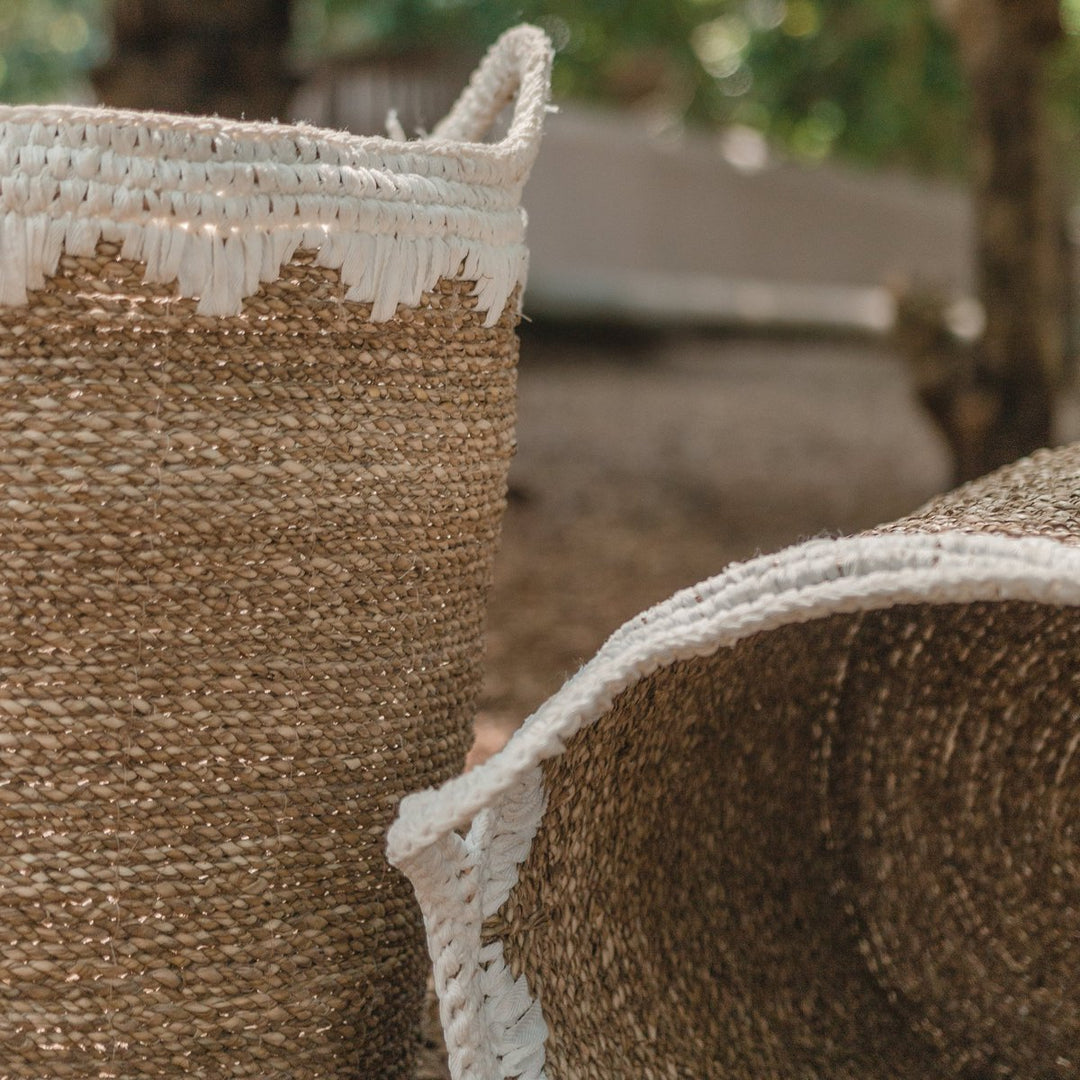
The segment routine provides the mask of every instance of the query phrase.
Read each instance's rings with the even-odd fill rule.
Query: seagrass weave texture
[[[1080,872],[1075,833],[1080,794],[1080,446],[1030,458],[931,503],[919,514],[861,537],[814,541],[730,569],[632,620],[484,768],[406,801],[389,837],[392,856],[412,877],[424,905],[454,1077],[607,1080],[630,1076],[868,1080],[1062,1078],[1080,1075]]]
[[[25,309],[0,309],[3,606],[2,764],[5,841],[0,857],[6,943],[2,960],[0,1038],[9,1075],[86,1077],[111,1064],[121,1075],[394,1076],[403,1068],[402,1046],[425,980],[409,885],[384,864],[381,834],[402,794],[457,772],[467,749],[486,591],[512,441],[514,339],[511,314],[484,330],[462,283],[442,283],[421,307],[385,324],[369,323],[364,308],[343,307],[334,273],[297,262],[232,320],[195,316],[191,304],[148,295],[137,270],[104,249],[97,259],[63,258],[59,276]]]
[[[519,93],[512,133],[500,144],[392,143],[282,127],[86,111],[12,109],[0,117],[0,165],[6,170],[0,249],[26,256],[0,282],[0,789],[4,842],[0,847],[0,1074],[14,1078],[208,1078],[290,1080],[409,1077],[425,983],[423,931],[409,882],[385,861],[384,834],[402,795],[453,776],[465,759],[479,679],[484,607],[513,446],[517,303],[524,263],[518,197],[532,157],[546,85],[547,41],[523,28],[497,45],[454,115],[461,139],[479,139],[477,115]]]

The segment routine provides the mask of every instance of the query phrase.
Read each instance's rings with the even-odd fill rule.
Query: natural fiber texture
[[[414,307],[441,277],[473,281],[488,326],[497,320],[511,292],[523,282],[527,260],[520,195],[537,151],[546,103],[551,56],[546,38],[532,27],[519,27],[499,39],[450,115],[427,141],[412,143],[326,132],[315,128],[59,106],[0,106],[0,304],[19,305],[54,272],[61,253],[92,257],[99,240],[121,243],[124,257],[142,262],[149,283],[176,283],[180,296],[199,298],[199,314],[232,315],[302,247],[316,251],[318,265],[340,270],[348,301],[372,302],[375,322],[390,318],[400,302]],[[515,114],[506,138],[492,146],[475,141],[516,93]]]
[[[917,531],[930,533],[951,530],[1022,537],[1035,536],[1050,538],[1071,545],[1080,545],[1080,443],[1061,448],[1039,451],[1009,467],[967,484],[958,490],[936,499],[915,515],[874,530],[878,533]]]
[[[0,510],[0,791],[6,840],[0,859],[4,946],[0,969],[0,1074],[22,1078],[384,1078],[408,1077],[425,985],[422,928],[408,882],[385,863],[384,835],[401,795],[457,773],[468,746],[479,675],[483,612],[513,446],[516,298],[483,281],[483,254],[433,281],[385,311],[396,286],[355,302],[339,260],[240,224],[236,235],[284,254],[233,315],[205,315],[207,291],[197,303],[127,256],[158,226],[142,222],[117,239],[106,215],[85,252],[61,184],[42,213],[64,223],[63,241],[19,306],[0,306],[0,477],[5,495]],[[10,130],[0,131],[0,156],[17,172],[38,135],[80,125],[73,117],[25,122],[26,139],[12,160]],[[407,152],[461,172],[490,149],[442,142]],[[412,268],[413,247],[393,235],[375,274]],[[148,145],[183,154],[183,138],[147,117]],[[245,139],[265,143],[271,185],[280,129],[245,127]],[[228,209],[235,175],[225,169],[212,202]],[[7,238],[38,227],[8,213]],[[115,181],[101,212],[117,208],[126,180]],[[520,31],[510,42],[531,44],[547,57],[546,41]],[[380,191],[400,164],[390,156],[376,185]],[[387,196],[408,202],[409,176]],[[230,135],[195,137],[221,151]],[[184,222],[169,216],[161,228],[181,236]],[[517,266],[514,243],[492,251]]]
[[[411,874],[425,911],[454,1077],[612,1080],[625,1076],[743,1078],[1065,1077],[1080,1073],[1080,998],[1073,975],[1080,964],[1080,866],[1074,854],[1073,821],[1080,796],[1080,551],[1080,447],[1039,455],[931,504],[925,512],[871,536],[809,543],[726,571],[632,621],[486,765],[436,791],[408,798],[390,835],[391,858]]]

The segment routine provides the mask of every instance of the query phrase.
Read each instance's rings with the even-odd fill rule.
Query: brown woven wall
[[[637,659],[646,673],[542,765],[546,810],[507,900],[485,925],[485,943],[501,942],[512,978],[525,977],[546,1022],[544,1073],[551,1080],[602,1080],[649,1075],[734,1080],[819,1076],[837,1080],[1048,1078],[1076,1076],[1080,1010],[1075,977],[1080,937],[1080,872],[1074,835],[1080,788],[1080,619],[1063,570],[1055,602],[1009,599],[1003,568],[998,598],[932,603],[933,577],[923,576],[924,602],[903,601],[879,610],[844,611],[751,634],[730,646],[653,668]],[[931,502],[918,513],[874,532],[914,537],[951,531],[1056,540],[1070,553],[1080,531],[1080,445],[1041,452]],[[641,618],[670,630],[672,608]],[[837,543],[836,572],[852,571]],[[708,603],[708,584],[697,587],[696,603]],[[1026,558],[1050,558],[1049,544]]]
[[[0,717],[0,786],[5,842],[0,848],[0,1042],[4,1075],[15,1077],[389,1078],[405,1075],[424,979],[422,936],[409,884],[384,862],[383,833],[403,792],[440,781],[459,768],[469,739],[483,612],[513,440],[514,304],[491,329],[475,311],[470,283],[444,281],[415,308],[373,325],[368,306],[344,303],[336,274],[299,257],[232,318],[207,319],[102,245],[96,258],[63,257],[59,274],[23,308],[0,309]]]

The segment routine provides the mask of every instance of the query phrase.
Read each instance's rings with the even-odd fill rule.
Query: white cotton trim
[[[236,315],[261,282],[273,281],[298,248],[316,250],[318,265],[340,271],[348,300],[372,304],[375,321],[390,319],[400,303],[411,306],[442,277],[474,281],[478,307],[492,326],[516,288],[524,284],[527,263],[520,195],[537,151],[546,102],[551,53],[546,37],[532,27],[518,27],[497,42],[450,115],[432,138],[413,142],[324,131],[305,125],[279,125],[65,106],[0,106],[0,305],[20,305],[55,272],[62,252],[90,257],[101,239],[122,243],[122,257],[145,263],[147,282],[176,283],[180,296],[197,298],[200,315]],[[495,145],[478,142],[496,112],[516,94],[515,114],[507,137]]]

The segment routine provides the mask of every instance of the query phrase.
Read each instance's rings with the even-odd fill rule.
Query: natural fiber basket
[[[470,739],[485,597],[513,443],[516,299],[526,264],[519,196],[536,150],[547,92],[549,45],[539,31],[519,27],[497,43],[446,122],[420,143],[356,137],[317,129],[75,108],[0,108],[0,544],[0,792],[4,838],[0,854],[0,1072],[6,1077],[390,1078],[407,1076],[424,989],[423,932],[408,883],[385,863],[384,834],[400,796],[458,772]],[[510,133],[493,145],[476,141],[516,92]]]
[[[424,907],[453,1075],[457,1079],[621,1080],[625,1077],[832,1080],[1080,1076],[1080,495],[1080,446],[1035,456],[929,505],[922,513],[869,536],[812,542],[732,568],[631,621],[491,761],[440,789],[406,798],[389,838],[392,859],[409,873]]]

